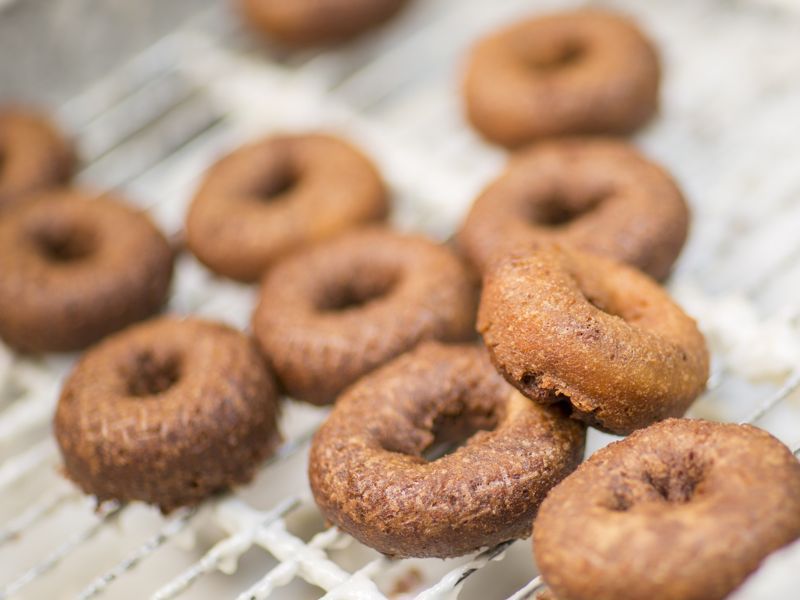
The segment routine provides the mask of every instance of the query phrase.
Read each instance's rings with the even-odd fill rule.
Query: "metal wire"
[[[259,520],[248,528],[240,530],[234,534],[222,540],[213,547],[198,561],[157,591],[153,596],[153,600],[168,600],[177,596],[194,584],[200,577],[218,568],[237,557],[251,547],[262,527],[274,522],[299,505],[298,499],[289,497],[272,510],[261,516]]]
[[[12,597],[28,585],[57,566],[62,560],[76,549],[90,540],[100,532],[106,523],[118,517],[123,507],[117,502],[110,502],[101,506],[98,512],[98,519],[86,528],[77,532],[58,547],[43,560],[27,570],[0,590],[0,600]]]
[[[527,600],[534,597],[538,592],[543,591],[546,587],[541,576],[537,576],[522,588],[516,592],[511,596],[506,599],[509,600]]]
[[[124,574],[135,567],[185,528],[197,512],[197,508],[185,508],[177,511],[165,524],[160,531],[146,541],[132,553],[108,571],[98,577],[76,596],[80,600],[87,600],[101,594],[112,583]]]
[[[754,411],[745,418],[742,422],[752,424],[758,421],[781,402],[786,399],[800,387],[800,369],[793,372],[783,385],[772,395],[763,400]]]

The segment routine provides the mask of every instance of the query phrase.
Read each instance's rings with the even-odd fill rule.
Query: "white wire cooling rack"
[[[387,28],[340,49],[281,54],[258,47],[223,6],[197,17],[65,105],[57,116],[77,136],[85,164],[79,180],[97,189],[116,188],[151,213],[167,231],[178,236],[187,203],[201,173],[214,158],[247,139],[270,131],[321,128],[341,132],[361,144],[376,158],[395,194],[395,225],[447,239],[478,191],[502,167],[504,153],[483,144],[462,119],[458,91],[460,61],[471,39],[517,15],[577,4],[552,1],[419,0]],[[289,401],[280,423],[287,442],[248,487],[165,517],[145,506],[106,504],[97,509],[58,474],[58,456],[50,434],[50,421],[60,384],[75,356],[22,357],[0,348],[0,598],[320,598],[358,599],[531,598],[540,587],[527,541],[508,544],[457,560],[388,560],[324,523],[311,502],[305,475],[307,441],[326,411]],[[758,423],[796,448],[800,442],[800,335],[800,263],[800,19],[790,0],[714,1],[602,2],[630,13],[648,29],[663,51],[666,76],[661,115],[635,142],[673,171],[682,184],[694,209],[693,235],[669,287],[700,322],[715,353],[709,392],[697,402],[690,416]],[[254,289],[214,278],[188,256],[179,258],[170,311],[207,315],[247,328]],[[734,598],[796,598],[800,545],[796,544],[772,557],[737,593]],[[592,431],[589,451],[613,438]]]

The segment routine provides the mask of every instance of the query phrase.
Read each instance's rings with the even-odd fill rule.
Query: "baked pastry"
[[[298,253],[275,266],[263,280],[258,307],[253,316],[254,333],[284,389],[293,397],[318,404],[332,403],[342,390],[363,375],[425,340],[461,341],[474,337],[474,323],[477,300],[477,287],[466,267],[446,248],[420,236],[396,233],[384,228],[373,227],[351,232]]]
[[[694,321],[685,314],[658,284],[636,270],[608,259],[550,246],[523,258],[511,257],[485,276],[478,317],[478,328],[490,353],[492,361],[507,380],[529,398],[544,404],[565,404],[572,412],[572,416],[602,430],[623,435],[662,419],[682,415],[704,388],[709,369],[709,358],[705,342]]]
[[[141,501],[159,506],[166,513],[180,506],[196,504],[213,493],[250,480],[261,462],[276,449],[279,439],[276,423],[278,400],[273,378],[251,340],[241,333],[221,324],[195,319],[165,317],[137,325],[112,336],[87,352],[80,360],[64,385],[55,415],[55,433],[63,458],[66,475],[87,493],[95,495],[100,500]]]
[[[644,429],[595,453],[573,473],[547,495],[534,525],[534,553],[543,578],[559,600],[723,600],[772,552],[800,537],[800,463],[782,443],[764,431],[748,425],[723,424],[700,420],[670,419]]]
[[[479,271],[484,271],[493,263],[511,252],[524,253],[541,245],[555,242],[625,262],[660,280],[666,278],[686,239],[689,222],[689,211],[679,188],[667,173],[625,142],[599,138],[570,138],[543,142],[513,156],[504,172],[482,192],[473,205],[457,237],[460,249]]]
[[[286,45],[298,47],[333,44],[345,41],[373,28],[390,19],[406,5],[408,0],[293,0],[289,2],[282,0],[241,0],[242,10],[252,26],[262,32],[267,38]]]
[[[655,48],[635,24],[621,15],[598,9],[582,9],[531,18],[514,24],[481,40],[470,54],[463,86],[467,115],[472,124],[490,141],[509,147],[517,147],[546,137],[581,134],[629,134],[649,120],[657,110],[660,75],[659,61]]]
[[[488,360],[485,349],[475,346],[446,346],[431,342],[418,347],[357,382],[344,393],[313,439],[309,460],[309,477],[314,498],[326,518],[363,543],[391,557],[452,557],[528,535],[539,504],[551,488],[577,466],[583,455],[585,428],[557,407],[543,407],[527,400],[502,380]],[[453,452],[435,460],[425,457],[426,450],[442,442],[465,442]]]
[[[276,136],[242,147],[222,159],[210,168],[189,209],[186,225],[187,245],[200,261],[219,274],[243,281],[255,281],[278,259],[311,242],[322,240],[364,223],[383,220],[388,212],[387,192],[376,169],[366,157],[347,142],[326,134]]]
[[[0,337],[16,349],[27,352],[70,351],[81,349],[111,333],[157,312],[166,301],[173,269],[173,253],[166,239],[147,216],[111,194],[99,197],[85,190],[59,189],[41,193],[4,212],[0,221]]]
[[[28,109],[5,106],[0,108],[0,210],[7,208],[23,199],[31,193],[62,184],[69,180],[75,167],[75,154],[71,144],[46,117]]]

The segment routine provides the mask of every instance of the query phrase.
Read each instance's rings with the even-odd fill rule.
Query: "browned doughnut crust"
[[[800,463],[783,444],[763,430],[747,425],[723,424],[699,420],[671,419],[646,428],[595,453],[571,475],[551,491],[541,508],[534,527],[534,552],[539,569],[559,600],[722,600],[751,574],[768,554],[800,537]]]
[[[260,463],[273,451],[280,439],[276,426],[278,407],[274,381],[253,343],[245,335],[224,325],[208,321],[163,317],[132,327],[105,340],[84,355],[64,385],[55,416],[55,434],[62,453],[67,476],[88,493],[96,495],[99,499],[138,500],[157,505],[166,513],[178,506],[196,504],[214,492],[249,481]]]
[[[661,280],[667,276],[686,239],[689,221],[687,205],[677,185],[665,171],[645,158],[633,146],[610,139],[578,138],[544,142],[514,156],[503,174],[486,188],[475,202],[458,236],[458,245],[478,270],[485,271],[491,263],[511,251],[523,252],[543,243],[557,242],[628,263]]]
[[[71,145],[48,119],[27,109],[4,107],[0,107],[0,210],[17,203],[28,194],[66,182],[71,177],[75,164],[75,155]]]
[[[32,352],[77,350],[83,348],[110,333],[157,312],[166,300],[173,269],[173,254],[167,241],[147,216],[110,195],[99,198],[84,190],[62,189],[42,193],[4,213],[0,219],[0,337],[19,350]]]
[[[464,93],[468,118],[488,140],[505,146],[514,147],[545,137],[576,134],[627,134],[642,126],[657,111],[660,74],[659,60],[654,46],[631,21],[620,15],[595,9],[585,9],[536,17],[516,23],[481,40],[471,52],[464,82]]]
[[[406,0],[240,0],[244,14],[251,24],[271,39],[290,46],[308,46],[330,44],[345,41],[390,19],[406,4]]]
[[[303,251],[285,260],[268,273],[262,285],[259,303],[253,317],[253,328],[260,345],[285,389],[294,397],[318,404],[331,403],[343,389],[361,376],[425,340],[460,341],[473,337],[477,295],[476,285],[465,266],[446,248],[420,236],[402,234],[376,227],[351,232]]]
[[[363,223],[384,219],[388,211],[387,193],[378,173],[370,161],[349,143],[327,135],[311,134],[272,137],[243,147],[223,158],[209,170],[189,210],[186,223],[187,243],[190,250],[213,271],[241,281],[254,281],[278,259],[310,242],[321,240]]]
[[[551,246],[524,258],[510,258],[485,277],[477,324],[494,363],[507,380],[527,396],[542,403],[569,403],[574,417],[612,433],[625,434],[667,417],[682,415],[705,386],[708,375],[709,360],[705,342],[694,321],[681,310],[658,284],[638,271],[603,258]]]
[[[487,359],[485,349],[475,346],[444,346],[433,342],[424,344],[359,381],[345,393],[313,439],[309,461],[311,491],[325,517],[363,543],[387,555],[401,557],[452,557],[528,535],[537,509],[549,489],[575,468],[583,456],[585,428],[556,409],[541,407],[524,398],[504,382]],[[441,442],[467,440],[452,453],[430,462],[423,456],[426,450]]]

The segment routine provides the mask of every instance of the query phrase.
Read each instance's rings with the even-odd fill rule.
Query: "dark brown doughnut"
[[[488,140],[509,147],[516,147],[544,137],[580,134],[629,134],[649,120],[657,110],[660,75],[659,59],[655,48],[634,23],[620,15],[595,9],[584,9],[536,17],[514,24],[481,40],[471,52],[464,82],[464,92],[468,119]]]
[[[507,380],[529,398],[546,404],[563,403],[570,405],[574,417],[606,431],[622,435],[668,417],[682,415],[705,387],[710,362],[705,342],[694,321],[685,314],[659,285],[640,272],[604,258],[553,247],[542,249],[524,258],[510,258],[485,277],[477,324],[494,363]]]
[[[406,4],[408,0],[293,0],[288,2],[284,0],[240,0],[243,12],[251,24],[272,40],[294,47],[332,44],[345,41],[390,19]]]
[[[460,341],[473,338],[477,293],[476,286],[464,265],[446,248],[419,236],[401,234],[377,227],[351,232],[303,251],[283,261],[270,271],[262,284],[259,303],[253,317],[253,329],[261,347],[285,389],[294,397],[318,404],[330,403],[347,386],[363,375],[425,340]]]
[[[359,381],[344,394],[313,439],[309,460],[309,477],[314,498],[326,518],[363,543],[393,557],[452,557],[528,535],[537,509],[549,489],[575,468],[583,456],[585,427],[565,417],[561,411],[531,403],[506,384],[487,359],[485,349],[473,346],[447,346],[427,342]],[[467,440],[453,452],[436,460],[425,459],[425,451],[440,443]]]
[[[688,208],[679,188],[665,171],[645,158],[633,146],[613,140],[584,138],[545,142],[514,156],[503,174],[486,188],[475,202],[458,236],[459,247],[479,271],[485,271],[490,263],[512,251],[523,252],[544,243],[557,242],[628,263],[661,280],[667,276],[686,239],[689,221]]]
[[[189,210],[186,227],[188,248],[211,269],[225,276],[244,281],[254,281],[279,258],[310,242],[321,240],[363,223],[384,219],[388,211],[387,193],[376,169],[368,159],[350,144],[331,136],[313,134],[272,137],[243,147],[223,158],[210,169]]]
[[[173,268],[173,254],[166,239],[146,216],[112,196],[96,198],[86,191],[62,189],[43,193],[3,213],[0,223],[0,337],[18,350],[31,352],[66,351],[81,349],[114,331],[156,313],[166,300]]]
[[[783,444],[763,430],[747,425],[723,424],[699,420],[671,419],[651,426],[597,452],[547,495],[534,525],[534,552],[539,569],[558,600],[722,600],[751,574],[768,554],[800,537],[800,463]]]
[[[88,351],[80,360],[64,386],[55,415],[55,434],[62,453],[67,476],[85,491],[103,500],[139,500],[159,506],[165,512],[184,505],[196,504],[214,492],[251,480],[259,464],[276,448],[280,437],[276,429],[277,395],[273,379],[253,343],[241,333],[223,325],[207,321],[166,317],[137,325],[115,335]]]
[[[32,192],[56,186],[67,181],[71,177],[75,164],[75,155],[71,145],[48,119],[27,109],[0,107],[0,210],[17,203]]]

